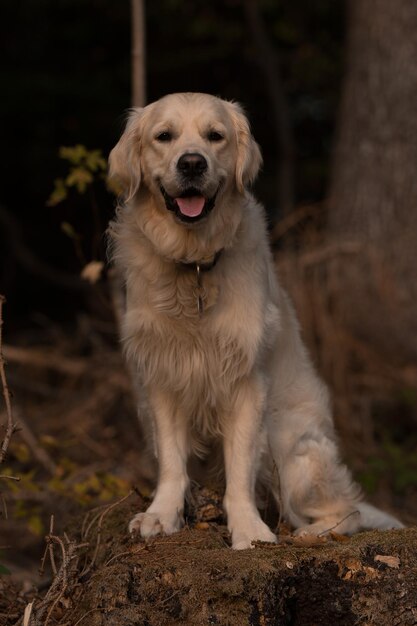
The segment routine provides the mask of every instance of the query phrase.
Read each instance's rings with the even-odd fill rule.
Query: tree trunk
[[[146,103],[146,46],[145,9],[145,0],[131,0],[131,34],[132,56],[132,106],[137,107],[143,107]]]
[[[348,267],[340,267],[340,275],[344,293],[340,295],[345,317],[358,333],[371,339],[391,355],[395,354],[402,359],[417,358],[417,283],[416,278],[417,236],[417,4],[414,0],[350,0],[348,7],[349,28],[346,76],[342,101],[339,134],[336,144],[330,199],[329,229],[331,237],[362,241],[362,250]]]
[[[260,70],[264,76],[266,90],[272,110],[272,124],[278,150],[277,159],[277,206],[272,216],[273,222],[277,221],[279,216],[287,215],[294,209],[295,163],[295,151],[291,120],[280,69],[277,53],[270,40],[262,17],[260,8],[257,0],[243,0],[243,4],[247,25],[252,37]]]

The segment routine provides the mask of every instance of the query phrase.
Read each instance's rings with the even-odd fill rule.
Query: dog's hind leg
[[[398,520],[360,501],[360,489],[354,482],[347,467],[341,463],[337,447],[327,388],[318,377],[302,342],[294,313],[288,299],[283,294],[281,299],[282,331],[279,335],[276,347],[270,362],[271,383],[266,414],[269,447],[274,463],[269,459],[267,466],[270,472],[273,492],[283,515],[299,533],[324,534],[332,530],[341,533],[351,534],[363,528],[378,528],[403,527]],[[272,468],[274,464],[278,467],[279,481],[274,480]]]
[[[360,514],[358,509],[359,489],[352,480],[348,469],[339,460],[337,448],[333,440],[323,433],[306,431],[286,452],[281,448],[278,463],[281,501],[284,515],[295,528],[298,534],[324,534],[332,530],[337,532],[351,534],[360,529]]]
[[[174,402],[169,395],[158,390],[150,394],[149,401],[154,417],[156,450],[159,469],[157,486],[153,501],[147,511],[136,515],[130,522],[129,527],[130,532],[139,532],[145,538],[162,533],[169,535],[179,530],[183,524],[183,514],[185,493],[189,483],[186,466],[189,449],[188,433],[186,420],[179,415]]]
[[[318,379],[313,386],[311,378],[305,385],[301,394],[298,379],[296,395],[291,394],[292,402],[290,407],[287,397],[269,418],[269,445],[279,473],[279,485],[273,485],[272,490],[283,511],[284,516],[296,530],[296,534],[325,534],[333,530],[341,534],[352,534],[364,528],[399,528],[403,525],[393,517],[365,503],[360,502],[360,490],[353,480],[347,467],[341,462],[334,435],[326,391]],[[293,400],[298,394],[301,400],[298,404]],[[311,391],[309,398],[306,397],[306,389]]]

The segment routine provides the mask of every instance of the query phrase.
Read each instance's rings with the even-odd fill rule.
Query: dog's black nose
[[[201,154],[197,153],[185,153],[179,158],[177,165],[178,170],[185,176],[190,177],[198,176],[204,173],[207,169],[208,165],[206,160]]]

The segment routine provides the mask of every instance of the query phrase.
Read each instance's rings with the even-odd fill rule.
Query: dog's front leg
[[[224,501],[224,507],[227,513],[228,527],[232,537],[232,548],[237,549],[245,549],[250,548],[253,541],[261,541],[276,542],[276,537],[261,519],[255,503],[255,486],[259,460],[263,423],[263,415],[265,395],[264,386],[259,378],[244,381],[236,394],[233,409],[226,423],[224,434],[224,447],[226,478],[226,489]]]
[[[153,413],[155,424],[155,439],[159,468],[158,482],[154,498],[152,503],[146,512],[137,514],[131,521],[129,525],[130,532],[138,531],[144,538],[149,537],[162,533],[171,534],[179,530],[183,523],[183,513],[185,493],[189,483],[186,467],[188,448],[187,425],[183,417],[178,415],[174,402],[169,395],[159,391],[153,391],[150,395],[150,403]]]

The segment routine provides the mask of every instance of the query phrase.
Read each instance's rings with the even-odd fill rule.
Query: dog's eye
[[[216,131],[210,131],[207,137],[210,142],[219,142],[223,140],[224,138],[222,134]]]
[[[156,140],[160,142],[167,142],[171,141],[172,137],[172,135],[171,133],[167,131],[163,131],[156,136]]]

